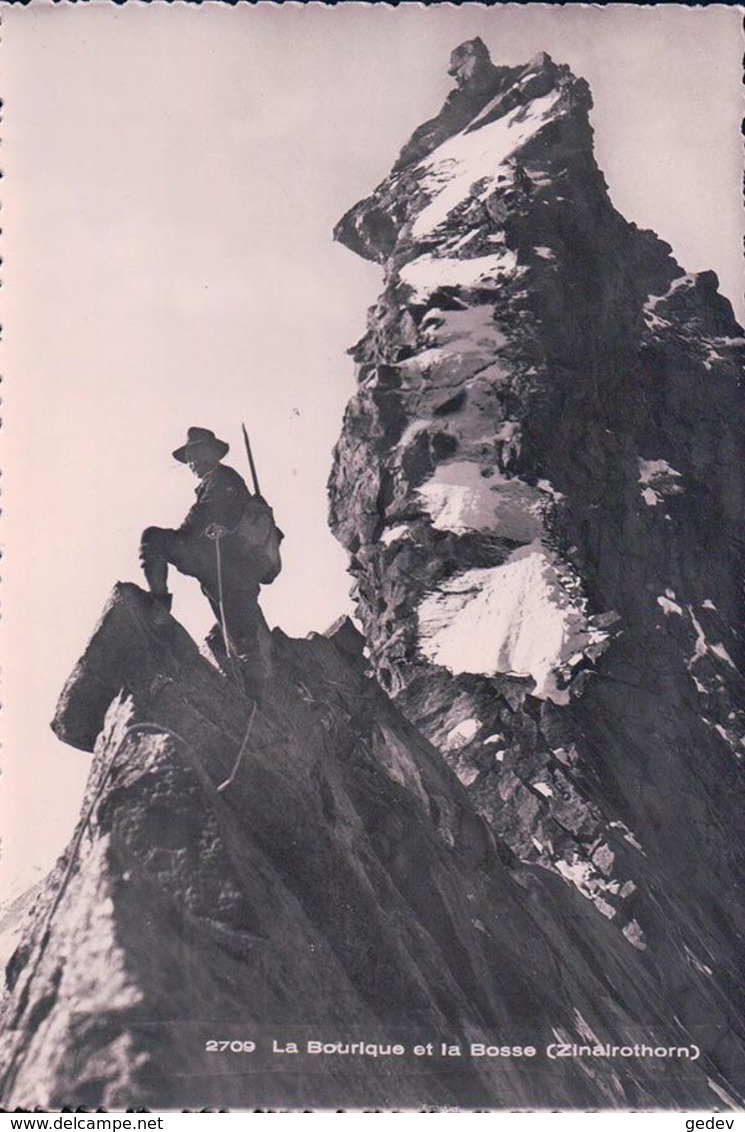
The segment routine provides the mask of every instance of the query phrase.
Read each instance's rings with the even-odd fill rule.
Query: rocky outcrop
[[[133,584],[118,584],[61,696],[53,727],[63,741],[94,753],[79,825],[62,860],[39,891],[24,938],[6,968],[0,1101],[5,1107],[282,1107],[735,1108],[744,1104],[742,907],[732,896],[742,884],[742,641],[739,617],[743,468],[737,367],[742,335],[712,275],[687,276],[656,237],[627,224],[613,209],[593,157],[587,85],[543,54],[525,67],[495,67],[478,39],[452,53],[454,88],[441,113],[414,133],[387,180],[339,223],[337,238],[385,267],[385,289],[355,350],[360,385],[347,410],[331,479],[331,524],[350,554],[364,639],[348,621],[301,641],[273,631],[271,674],[257,706],[223,657],[203,653],[174,619]]]
[[[456,771],[477,809],[520,860],[537,862],[576,886],[635,948],[662,948],[682,969],[703,965],[727,995],[739,985],[737,947],[743,912],[729,897],[742,883],[742,757],[745,752],[742,613],[744,460],[741,373],[745,340],[713,272],[687,275],[660,238],[627,222],[614,210],[593,154],[588,85],[545,55],[515,69],[493,68],[479,46],[472,75],[462,75],[439,116],[417,131],[385,181],[341,220],[334,235],[350,249],[384,266],[384,291],[369,313],[367,333],[351,352],[358,364],[358,391],[348,406],[330,481],[332,529],[349,552],[357,607],[379,680]],[[474,43],[458,50],[474,60]]]
[[[708,979],[693,980],[682,1004],[666,971],[632,947],[573,890],[542,869],[519,865],[492,835],[453,772],[364,672],[360,638],[347,622],[328,635],[297,641],[273,632],[273,679],[258,713],[232,679],[215,668],[174,620],[133,585],[118,585],[61,701],[54,727],[67,741],[82,745],[99,729],[81,822],[65,856],[38,898],[31,929],[9,965],[3,1052],[5,1107],[109,1106],[507,1105],[708,1105],[727,1088],[723,1063],[735,1053]],[[615,1039],[687,1048],[701,1020],[719,1011],[716,1041],[701,1027],[702,1056],[682,1069],[675,1059],[596,1063],[546,1059],[547,1042]],[[308,1040],[403,1046],[403,1055],[308,1055]],[[536,1046],[536,1059],[470,1056],[471,1044]],[[106,711],[100,695],[101,683],[119,687]],[[209,1051],[209,1041],[232,1043],[225,1052]],[[413,1045],[430,1043],[432,1054],[414,1055]],[[462,1050],[443,1057],[441,1043]],[[299,1053],[281,1053],[293,1041]]]
[[[513,71],[492,67],[479,51],[474,91],[466,74],[436,119],[406,147],[389,178],[343,218],[334,234],[352,249],[385,265],[385,288],[355,349],[360,387],[347,409],[330,484],[332,528],[350,553],[359,613],[378,678],[454,767],[478,808],[521,859],[542,863],[572,881],[641,948],[648,932],[636,913],[640,880],[651,858],[686,893],[701,843],[690,831],[704,819],[718,846],[706,863],[733,879],[731,845],[737,818],[721,794],[736,798],[743,751],[741,597],[743,488],[742,401],[738,381],[744,340],[713,273],[686,276],[662,241],[624,221],[613,208],[593,157],[588,85],[544,55]],[[695,809],[688,813],[690,780],[697,780]],[[470,110],[453,121],[453,104]]]

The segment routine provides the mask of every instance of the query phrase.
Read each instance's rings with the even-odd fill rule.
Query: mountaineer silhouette
[[[279,546],[283,536],[275,524],[272,510],[261,495],[245,427],[244,433],[255,489],[252,494],[240,474],[221,462],[230,446],[207,428],[189,427],[186,443],[173,452],[174,459],[188,466],[199,479],[195,502],[177,530],[150,526],[142,533],[140,559],[153,601],[170,611],[173,596],[168,591],[168,566],[173,565],[179,572],[197,579],[219,623],[208,636],[209,643],[218,658],[233,670],[238,666],[248,693],[259,700],[268,676],[270,635],[258,602],[260,586],[272,582],[281,569]]]

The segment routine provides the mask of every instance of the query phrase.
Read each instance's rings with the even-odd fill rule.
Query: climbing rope
[[[254,700],[252,707],[246,731],[234,765],[227,779],[217,786],[217,792],[222,793],[234,780],[243,758],[252,729],[257,709],[257,705]]]
[[[218,586],[218,600],[222,634],[229,667],[234,680],[238,688],[245,691],[231,646],[226,620],[224,601],[221,551],[220,544],[222,537],[228,532],[227,528],[215,523],[206,529],[205,534],[214,541],[216,557],[216,567]]]

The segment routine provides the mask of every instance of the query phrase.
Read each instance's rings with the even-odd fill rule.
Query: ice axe
[[[254,488],[254,492],[257,496],[261,496],[261,492],[257,475],[256,469],[251,450],[250,442],[245,423],[243,423],[242,428],[244,440]]]

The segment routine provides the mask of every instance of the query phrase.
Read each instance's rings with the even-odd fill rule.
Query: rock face
[[[210,1107],[737,1107],[745,1103],[741,961],[742,809],[742,638],[739,634],[743,452],[736,360],[742,337],[712,275],[686,276],[657,237],[637,230],[614,212],[592,155],[588,87],[544,55],[525,67],[495,67],[479,39],[458,47],[450,60],[456,86],[439,115],[414,133],[387,180],[339,223],[337,238],[385,267],[385,288],[356,351],[360,388],[348,407],[330,484],[332,527],[349,551],[366,643],[348,621],[303,641],[272,633],[272,676],[258,711],[230,675],[208,659],[175,620],[132,585],[119,583],[61,697],[53,726],[61,740],[94,753],[88,790],[70,847],[38,895],[23,941],[6,967],[0,1100],[3,1106]],[[307,1043],[343,1044],[317,1054]]]
[[[117,585],[92,641],[61,698],[54,728],[70,743],[82,745],[99,728],[90,781],[77,834],[36,902],[30,929],[8,966],[3,1046],[4,1106],[213,1107],[372,1105],[708,1105],[728,1095],[727,1065],[736,1049],[711,981],[701,973],[687,982],[685,1000],[678,1003],[675,974],[634,948],[574,890],[545,870],[520,864],[501,846],[446,763],[364,672],[360,638],[347,622],[327,636],[295,642],[274,630],[274,674],[265,705],[254,714],[244,694],[209,662],[176,622],[132,585]],[[545,1057],[547,1042],[614,1040],[687,1048],[698,1029],[702,1056],[693,1061],[641,1059],[593,1064]],[[404,1054],[308,1054],[306,1041],[376,1043],[383,1049],[400,1042]],[[537,1046],[536,1059],[470,1056],[471,1044]],[[101,684],[120,687],[104,714]],[[220,792],[243,747],[249,723],[250,735],[231,785]],[[701,1026],[694,1019],[717,1019],[713,1037]],[[442,1056],[440,1042],[460,1048],[462,1054]],[[413,1045],[430,1043],[432,1054],[416,1056]],[[207,1043],[234,1043],[222,1053]],[[280,1053],[294,1040],[299,1054]]]
[[[378,678],[455,769],[480,811],[520,859],[544,864],[577,885],[636,947],[644,947],[651,929],[649,867],[662,888],[652,902],[709,898],[712,871],[732,885],[738,875],[733,849],[743,746],[741,601],[743,493],[742,333],[712,274],[686,275],[660,240],[628,223],[613,209],[593,157],[587,85],[543,54],[521,69],[494,68],[477,40],[453,53],[458,84],[439,116],[413,135],[387,180],[343,218],[334,234],[351,249],[385,265],[385,288],[355,349],[360,388],[348,407],[330,482],[332,528],[350,553],[359,611]]]
[[[385,287],[352,354],[358,364],[358,391],[348,406],[330,481],[332,529],[349,552],[358,609],[378,679],[456,771],[478,811],[518,857],[556,871],[591,900],[635,948],[662,948],[681,971],[706,968],[738,995],[737,940],[744,910],[729,897],[742,883],[743,638],[742,634],[743,478],[742,334],[712,272],[686,275],[659,238],[628,223],[614,210],[593,156],[588,85],[543,54],[521,68],[493,68],[479,40],[458,48],[451,61],[458,83],[439,116],[415,132],[385,182],[344,216],[334,235],[352,250],[384,265]]]

